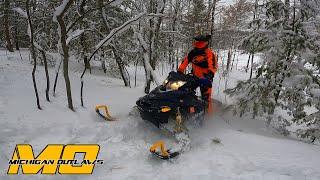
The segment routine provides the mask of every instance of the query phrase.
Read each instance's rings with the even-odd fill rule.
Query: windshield
[[[183,81],[169,81],[171,82],[167,82],[166,85],[166,90],[177,90],[187,82]]]

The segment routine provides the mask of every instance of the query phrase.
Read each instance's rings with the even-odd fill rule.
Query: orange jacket
[[[215,73],[216,73],[218,66],[217,61],[217,57],[215,53],[209,48],[204,48],[206,49],[195,49],[190,52],[183,60],[178,69],[178,71],[185,73],[184,72],[189,63],[192,63],[192,73],[196,76],[200,78],[206,77],[204,76],[210,72]]]

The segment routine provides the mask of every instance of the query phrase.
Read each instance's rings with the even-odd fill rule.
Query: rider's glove
[[[205,77],[210,80],[212,80],[213,79],[215,74],[213,72],[209,71],[206,75],[205,73]]]

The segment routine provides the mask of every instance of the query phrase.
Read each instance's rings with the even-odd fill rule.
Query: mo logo
[[[28,144],[17,144],[14,150],[11,161],[9,159],[9,166],[7,174],[18,174],[20,168],[23,175],[24,174],[56,174],[57,172],[60,174],[92,174],[96,164],[103,164],[103,160],[97,160],[100,148],[99,144],[69,144],[65,145],[61,144],[49,144],[35,157],[32,146]],[[80,154],[84,155],[81,161],[77,160],[75,156]]]

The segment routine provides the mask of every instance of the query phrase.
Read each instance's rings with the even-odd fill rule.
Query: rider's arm
[[[215,53],[210,49],[207,49],[208,65],[209,70],[214,74],[215,72],[216,74],[217,68],[217,57]]]
[[[187,67],[189,62],[188,61],[188,56],[186,56],[183,60],[178,69],[179,72],[184,73],[184,71],[185,71]]]

